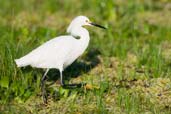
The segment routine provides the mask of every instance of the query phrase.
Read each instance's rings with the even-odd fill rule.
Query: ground
[[[16,114],[21,113],[25,114],[36,113],[52,113],[63,114],[67,113],[76,114],[105,113],[114,114],[171,114],[171,19],[171,4],[170,0],[121,0],[102,0],[96,1],[88,0],[84,1],[74,0],[70,1],[54,0],[36,0],[24,1],[20,0],[12,1],[0,1],[1,6],[0,15],[0,82],[0,113],[5,113]],[[84,88],[66,89],[60,86],[59,79],[59,72],[55,68],[49,71],[46,83],[46,89],[48,93],[48,104],[43,104],[40,86],[40,79],[45,70],[28,67],[22,68],[17,68],[14,59],[18,58],[26,54],[38,46],[55,37],[61,35],[66,34],[66,29],[72,19],[79,15],[84,15],[90,18],[94,22],[101,24],[108,28],[106,31],[98,28],[86,27],[89,30],[91,39],[89,46],[85,53],[75,62],[64,71],[64,78],[66,83],[78,83],[83,82],[87,84]]]

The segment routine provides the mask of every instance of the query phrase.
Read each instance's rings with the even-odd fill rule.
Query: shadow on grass
[[[96,49],[92,49],[94,50],[90,50],[87,54],[83,61],[75,61],[74,63],[64,70],[63,75],[63,79],[64,81],[68,81],[72,78],[75,78],[90,71],[90,70],[96,66],[100,63],[100,61],[98,57],[99,54],[100,56],[100,51]],[[48,74],[47,80],[48,79],[50,81],[58,81],[56,80],[60,79],[60,75],[58,70],[56,69],[51,69]]]

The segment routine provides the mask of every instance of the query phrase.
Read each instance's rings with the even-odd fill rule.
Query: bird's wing
[[[25,56],[20,59],[24,61],[28,64],[26,65],[30,65],[34,67],[45,68],[55,68],[59,66],[63,61],[65,61],[66,56],[68,56],[68,54],[73,46],[76,44],[74,44],[76,40],[76,39],[71,36],[60,36],[48,41],[42,45],[35,49]]]

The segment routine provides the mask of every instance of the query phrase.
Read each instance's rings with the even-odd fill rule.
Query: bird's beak
[[[107,28],[97,24],[92,22],[89,23],[89,24],[100,28],[107,29]]]

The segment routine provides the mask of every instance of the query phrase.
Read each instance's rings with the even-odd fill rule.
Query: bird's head
[[[72,29],[74,29],[76,27],[81,27],[86,25],[89,26],[94,26],[99,27],[105,29],[106,29],[106,28],[100,25],[93,23],[85,16],[76,16],[78,17],[74,18],[67,29],[67,32],[70,33]]]

